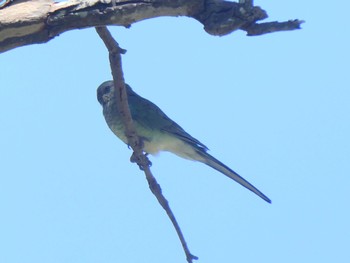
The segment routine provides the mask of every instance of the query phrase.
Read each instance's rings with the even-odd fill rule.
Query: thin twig
[[[134,151],[131,160],[137,163],[139,166],[145,173],[150,189],[157,199],[160,204],[166,212],[174,227],[180,240],[186,256],[187,262],[190,263],[199,258],[191,254],[185,240],[180,227],[171,209],[167,200],[162,193],[161,188],[152,174],[150,170],[150,162],[143,151],[143,145],[135,130],[131,114],[129,108],[123,74],[121,58],[121,53],[124,54],[125,50],[121,49],[106,27],[96,27],[96,31],[104,42],[109,52],[109,56],[115,89],[114,95],[117,102],[117,106],[122,118],[122,120],[126,128],[125,133],[128,139],[128,145],[130,145]]]
[[[190,263],[194,260],[198,259],[199,258],[191,254],[181,230],[181,229],[171,209],[167,200],[162,193],[162,190],[160,186],[157,182],[155,178],[152,174],[150,170],[149,166],[147,166],[144,171],[150,188],[152,192],[156,197],[158,201],[163,208],[165,210],[173,225],[181,242],[184,251],[186,255],[187,262]]]
[[[242,27],[247,33],[248,36],[256,36],[273,32],[284,31],[296,29],[300,29],[301,24],[305,22],[302,20],[290,20],[285,22],[281,22],[273,21],[275,22],[257,23],[252,24]]]
[[[121,53],[125,53],[125,50],[120,49],[119,45],[114,39],[106,27],[96,27],[96,31],[104,42],[109,52],[109,58],[111,66],[111,69],[115,87],[114,92],[115,99],[118,100],[116,104],[121,115],[123,123],[124,123],[126,132],[125,132],[128,139],[128,144],[132,147],[135,152],[142,154],[142,148],[136,146],[139,145],[139,139],[137,135],[133,126],[133,122],[129,108],[125,86],[125,83],[122,68],[121,57]]]

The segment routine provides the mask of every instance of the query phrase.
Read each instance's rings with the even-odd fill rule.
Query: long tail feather
[[[205,160],[203,162],[214,169],[222,173],[235,181],[254,193],[264,200],[269,203],[271,203],[271,200],[259,190],[238,174],[222,163],[209,154],[205,152],[206,153],[202,152],[199,154],[203,156]]]

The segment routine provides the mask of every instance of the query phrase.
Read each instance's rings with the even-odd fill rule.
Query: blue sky
[[[210,153],[235,170],[273,200],[271,205],[209,167],[182,159],[167,153],[151,158],[153,171],[181,226],[192,253],[199,256],[199,263],[216,262],[320,262],[347,262],[350,239],[349,187],[350,141],[350,106],[349,53],[350,39],[346,19],[350,4],[346,1],[338,1],[336,5],[322,5],[315,1],[258,1],[258,5],[268,11],[271,20],[306,19],[302,30],[278,33],[256,37],[246,37],[243,31],[223,37],[211,37],[203,31],[201,24],[189,18],[158,18],[134,24],[130,29],[111,27],[113,34],[127,53],[123,58],[125,79],[136,92],[154,102],[187,131],[210,148]],[[170,221],[149,190],[144,174],[128,160],[132,152],[109,131],[96,98],[96,89],[100,83],[111,78],[107,51],[93,28],[65,33],[46,44],[19,48],[0,55],[1,72],[0,111],[1,134],[0,139],[0,263],[17,263],[168,262],[185,262],[183,251]]]

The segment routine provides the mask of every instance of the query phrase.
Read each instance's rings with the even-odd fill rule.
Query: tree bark
[[[299,29],[303,21],[295,20],[280,23],[276,22],[257,24],[257,21],[267,18],[266,12],[259,7],[253,5],[253,1],[241,0],[237,3],[219,0],[103,0],[73,0],[57,3],[52,0],[15,0],[5,2],[0,9],[0,52],[4,52],[20,46],[47,42],[62,33],[74,29],[79,29],[98,26],[115,25],[128,27],[136,22],[151,18],[165,16],[185,16],[194,18],[204,25],[205,30],[208,34],[221,36],[228,34],[238,29],[244,30],[250,35],[259,35],[279,31]]]

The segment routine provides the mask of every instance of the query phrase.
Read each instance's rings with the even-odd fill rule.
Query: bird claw
[[[130,162],[134,163],[138,163],[137,164],[142,172],[144,169],[144,167],[151,167],[152,165],[152,163],[147,157],[148,154],[142,155],[142,157],[141,158],[134,153],[133,153],[130,158]]]

